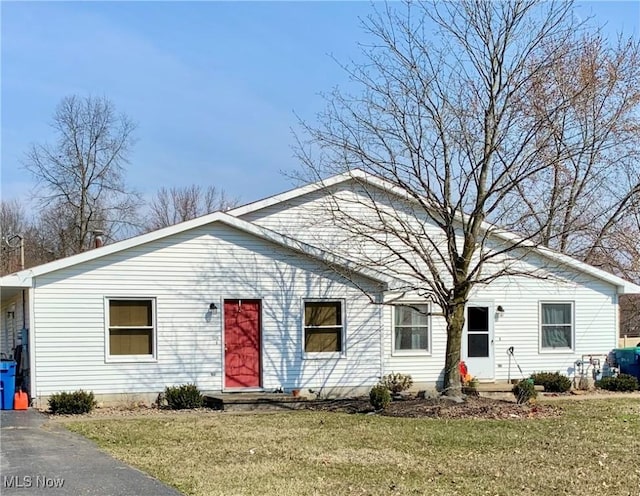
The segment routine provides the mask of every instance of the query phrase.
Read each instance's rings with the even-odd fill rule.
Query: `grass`
[[[457,420],[409,419],[313,412],[243,415],[213,414],[130,419],[90,420],[69,423],[67,427],[93,440],[114,456],[158,478],[188,495],[386,495],[390,494],[427,495],[525,495],[598,494],[636,496],[640,495],[640,399],[600,399],[555,403],[565,411],[560,418],[536,420]]]

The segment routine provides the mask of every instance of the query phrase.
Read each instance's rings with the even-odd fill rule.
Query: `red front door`
[[[224,300],[225,380],[225,388],[251,388],[260,387],[260,300]]]

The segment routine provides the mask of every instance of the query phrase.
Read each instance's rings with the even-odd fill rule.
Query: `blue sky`
[[[345,75],[331,56],[346,62],[359,56],[357,42],[367,41],[358,20],[372,10],[369,2],[1,2],[2,44],[1,48],[2,198],[26,197],[33,183],[20,162],[30,143],[52,141],[49,123],[58,101],[70,94],[105,96],[137,123],[136,140],[126,181],[148,198],[161,186],[215,185],[246,203],[291,188],[291,181],[280,172],[296,169],[291,129],[299,129],[295,113],[310,121],[325,106],[318,93],[348,84]],[[582,19],[593,15],[595,23],[607,25],[605,32],[610,35],[620,31],[638,38],[640,31],[640,1],[578,2],[575,13]]]

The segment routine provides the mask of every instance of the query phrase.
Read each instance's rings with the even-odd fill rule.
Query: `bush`
[[[377,410],[382,410],[386,408],[391,402],[391,394],[389,390],[384,384],[378,384],[372,388],[369,395],[371,405]]]
[[[596,387],[611,391],[634,391],[639,388],[639,384],[637,378],[628,374],[621,374],[616,377],[606,377],[595,383]]]
[[[412,376],[399,373],[392,373],[382,377],[380,384],[384,386],[392,393],[397,393],[408,390],[413,384]]]
[[[570,378],[561,374],[558,372],[539,372],[531,375],[531,379],[533,380],[535,385],[543,385],[545,392],[553,392],[560,393],[569,391],[571,389],[572,383]]]
[[[531,379],[523,379],[512,388],[512,392],[514,395],[518,404],[528,403],[529,402],[537,397],[537,393],[535,389],[534,381]]]
[[[53,414],[82,414],[91,412],[95,408],[96,404],[95,398],[93,392],[88,392],[81,390],[73,392],[62,392],[51,395],[48,401],[49,411]]]
[[[200,391],[195,384],[184,384],[184,385],[168,387],[165,388],[164,396],[169,408],[174,410],[185,409],[192,409],[202,407],[204,400]]]
[[[477,379],[477,378],[472,377],[471,380],[470,380],[462,385],[462,390],[463,394],[469,395],[472,396],[479,396],[479,392],[478,389],[479,383]]]

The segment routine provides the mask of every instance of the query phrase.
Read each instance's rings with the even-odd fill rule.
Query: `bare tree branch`
[[[57,258],[84,251],[91,247],[91,231],[100,229],[111,239],[123,237],[122,231],[136,224],[136,212],[139,202],[135,194],[127,188],[124,182],[124,170],[133,141],[134,124],[126,115],[117,115],[112,103],[104,98],[70,96],[63,99],[55,111],[51,125],[57,136],[56,144],[34,144],[26,155],[24,166],[38,182],[35,193],[46,216],[56,220],[57,227],[48,234],[58,238],[51,238],[52,249]]]
[[[460,385],[458,371],[466,305],[472,288],[508,276],[551,277],[548,271],[530,273],[519,263],[542,239],[555,236],[540,202],[528,196],[529,190],[548,178],[558,184],[552,208],[560,210],[563,176],[556,172],[559,163],[574,163],[589,155],[594,143],[590,137],[571,132],[571,140],[562,135],[577,100],[586,98],[588,87],[583,84],[569,85],[538,102],[560,68],[580,58],[590,46],[573,19],[571,2],[536,1],[478,2],[461,0],[454,2],[408,2],[401,6],[387,4],[364,22],[366,31],[375,40],[363,49],[366,63],[342,67],[363,92],[357,96],[335,91],[327,97],[329,105],[316,124],[301,123],[305,138],[299,139],[298,154],[308,178],[321,179],[330,174],[361,169],[393,186],[393,193],[353,176],[359,182],[357,194],[328,190],[331,195],[325,210],[345,234],[338,240],[332,239],[328,248],[342,250],[364,266],[375,267],[407,281],[406,287],[427,297],[440,306],[447,322],[447,348],[444,373],[445,391],[458,394]],[[509,214],[514,205],[523,214],[520,240],[501,235],[498,227],[515,225]],[[587,184],[577,185],[576,196],[590,191]]]
[[[228,198],[224,191],[211,186],[204,189],[196,184],[182,188],[174,187],[169,189],[165,188],[160,189],[150,203],[150,213],[145,223],[145,230],[150,231],[173,225],[182,222],[216,211],[225,211],[238,205],[238,200]]]

